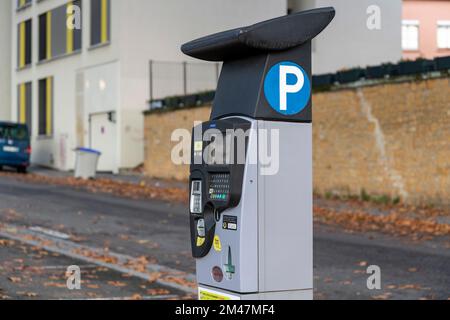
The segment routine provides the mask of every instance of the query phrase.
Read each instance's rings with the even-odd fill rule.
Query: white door
[[[103,113],[101,114],[97,114],[91,115],[91,126],[90,130],[91,138],[91,148],[99,151],[102,153],[99,160],[98,167],[98,171],[105,172],[112,172],[116,173],[117,171],[116,153],[117,139],[116,124],[109,119],[108,113]]]

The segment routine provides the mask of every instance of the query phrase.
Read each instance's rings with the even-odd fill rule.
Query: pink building
[[[403,59],[414,60],[420,57],[430,59],[441,56],[450,56],[450,0],[403,0],[402,41]]]

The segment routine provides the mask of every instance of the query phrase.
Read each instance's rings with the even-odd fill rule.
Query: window
[[[19,68],[23,68],[31,64],[32,60],[32,26],[31,19],[26,21],[19,23],[18,28],[18,38],[17,36],[18,42],[18,64],[17,64]]]
[[[25,127],[24,125],[10,124],[0,124],[0,139],[8,139],[19,140],[24,141],[22,140],[27,140],[29,136],[28,131]]]
[[[419,48],[419,22],[415,20],[406,20],[402,21],[402,46],[403,50],[418,50]]]
[[[29,129],[30,134],[32,131],[32,85],[31,81],[26,83],[18,84],[18,114],[17,112],[18,118],[18,122],[22,124],[27,124]]]
[[[39,16],[39,61],[49,60],[55,57],[61,56],[72,53],[81,49],[82,43],[81,14],[81,0],[75,0]],[[66,22],[75,22],[76,19],[80,19],[78,22],[78,26],[74,23],[74,28],[69,28]],[[80,17],[72,18],[74,14],[80,14]]]
[[[74,51],[80,50],[82,46],[82,0],[76,0],[68,3],[66,10],[66,21],[72,22],[74,28],[68,28],[66,22],[66,53],[71,53]],[[75,16],[79,14],[79,17]]]
[[[438,21],[437,26],[437,45],[439,49],[450,49],[450,21]]]
[[[17,9],[19,10],[29,6],[32,4],[32,0],[17,0]]]
[[[47,59],[51,59],[51,12],[46,13],[39,16],[39,61],[45,60]]]
[[[107,43],[110,41],[110,14],[111,10],[110,5],[110,0],[91,0],[91,46]]]
[[[50,77],[39,80],[39,118],[38,122],[39,126],[39,130],[38,132],[40,136],[52,136],[53,132],[53,77]]]

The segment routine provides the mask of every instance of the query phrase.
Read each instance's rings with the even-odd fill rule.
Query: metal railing
[[[221,63],[184,62],[170,62],[149,60],[149,98],[150,102],[156,100],[174,96],[184,96],[201,92],[215,90],[220,73]]]

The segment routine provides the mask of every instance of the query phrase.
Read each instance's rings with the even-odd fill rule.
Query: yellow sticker
[[[206,291],[202,290],[201,290],[199,294],[199,300],[231,300],[230,298],[222,295]]]
[[[203,151],[203,141],[195,141],[194,146],[194,150],[195,152],[202,151]]]
[[[199,291],[199,300],[240,300],[240,297],[238,296],[231,295],[208,289],[208,290],[203,288],[199,288],[198,293]]]
[[[214,243],[213,241],[214,249],[219,252],[223,250],[222,249],[221,242],[219,236],[216,235],[214,238]]]
[[[205,238],[197,237],[197,247],[198,247],[202,246],[205,242]]]

